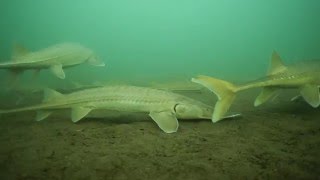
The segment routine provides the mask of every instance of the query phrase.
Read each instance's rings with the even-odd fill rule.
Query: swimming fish
[[[200,76],[191,79],[191,81],[200,84],[204,86],[217,95],[218,100],[214,108],[214,112],[212,116],[212,121],[216,122],[222,119],[234,100],[237,92],[253,88],[263,88],[262,91],[255,100],[254,106],[259,106],[276,95],[279,89],[288,88],[294,88],[299,89],[300,93],[304,100],[314,108],[319,107],[320,103],[320,96],[319,92],[320,80],[320,60],[302,61],[288,66],[284,65],[278,53],[274,51],[272,55],[269,69],[266,76],[260,79],[240,85],[236,85],[227,81],[207,76],[200,75]]]
[[[38,51],[30,52],[23,47],[17,45],[15,46],[11,61],[4,62],[0,63],[0,69],[6,69],[11,71],[12,75],[16,76],[26,70],[36,70],[37,74],[41,69],[48,69],[56,76],[61,79],[65,79],[65,74],[63,69],[81,64],[86,62],[92,65],[97,66],[105,66],[105,63],[96,56],[93,51],[79,44],[75,43],[61,43]]]
[[[104,87],[91,88],[77,91],[67,94],[63,94],[51,89],[46,89],[43,102],[37,105],[32,106],[6,110],[0,110],[0,114],[5,113],[12,113],[26,111],[37,111],[36,121],[40,121],[48,117],[54,110],[71,108],[71,118],[73,122],[77,122],[86,116],[90,111],[98,109],[111,110],[122,112],[130,112],[147,113],[165,133],[172,133],[177,131],[179,124],[177,119],[210,119],[214,109],[212,107],[201,102],[179,94],[173,93],[169,91],[160,90],[146,87],[130,86],[106,86]]]

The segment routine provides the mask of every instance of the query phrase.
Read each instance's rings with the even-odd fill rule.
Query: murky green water
[[[23,90],[7,88],[11,82],[7,71],[0,69],[0,109],[10,109],[25,105],[36,104],[41,101],[43,88],[48,87],[64,93],[74,90],[75,83],[88,86],[93,85],[98,81],[109,84],[157,85],[164,82],[175,84],[189,82],[192,77],[201,74],[211,76],[229,81],[248,81],[264,76],[267,70],[271,53],[275,50],[279,53],[286,64],[305,59],[320,59],[320,0],[315,0],[0,0],[0,63],[11,60],[13,43],[19,43],[31,50],[36,51],[57,44],[67,42],[76,42],[91,49],[106,63],[107,67],[96,67],[85,64],[66,69],[66,80],[59,79],[48,70],[42,70],[35,80],[31,71],[25,72],[18,80],[18,84]],[[247,91],[237,97],[230,109],[230,113],[241,113],[243,117],[228,119],[213,124],[210,120],[179,121],[179,131],[174,134],[165,134],[147,114],[142,117],[130,115],[110,117],[109,112],[102,112],[101,119],[88,117],[75,124],[71,122],[70,110],[55,112],[45,121],[35,122],[35,112],[0,114],[0,179],[176,179],[319,179],[319,149],[320,141],[319,108],[313,108],[302,100],[290,101],[298,91],[287,91],[263,106],[253,107],[253,103],[258,91]],[[198,88],[199,92],[184,92],[185,95],[211,105],[216,104],[216,95]],[[165,108],[165,113],[169,108],[176,113],[177,102],[173,107]],[[226,88],[232,100],[233,91]]]
[[[94,50],[107,63],[107,68],[96,68],[84,65],[67,70],[67,80],[89,83],[98,80],[135,82],[140,83],[146,81],[189,79],[197,74],[204,74],[227,79],[252,79],[264,75],[269,63],[269,58],[273,50],[277,50],[287,63],[298,60],[320,57],[319,49],[320,35],[319,7],[320,2],[316,0],[304,1],[300,0],[266,1],[243,0],[239,1],[207,0],[194,1],[188,0],[157,0],[153,1],[143,0],[132,1],[128,0],[91,0],[61,0],[49,1],[37,0],[29,1],[12,0],[0,2],[0,20],[1,24],[0,33],[0,55],[2,62],[10,58],[12,42],[18,42],[32,50],[37,50],[60,42],[78,42]],[[64,82],[45,71],[39,76],[40,82],[60,84]],[[30,81],[30,73],[26,73],[22,81]],[[8,74],[3,70],[1,70],[1,78]]]

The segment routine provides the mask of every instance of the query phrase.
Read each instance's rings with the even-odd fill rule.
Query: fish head
[[[211,119],[213,112],[213,108],[207,105],[200,103],[191,104],[193,103],[188,103],[186,104],[182,103],[180,104],[176,104],[175,109],[174,107],[176,114],[177,118],[182,119]]]
[[[101,57],[99,57],[96,55],[92,54],[90,58],[87,60],[90,65],[97,66],[105,66],[104,60],[103,62],[100,58]]]

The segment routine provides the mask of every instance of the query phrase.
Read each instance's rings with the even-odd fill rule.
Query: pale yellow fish
[[[276,93],[279,89],[288,88],[295,88],[299,89],[300,93],[304,100],[314,108],[319,107],[320,103],[319,87],[320,83],[320,60],[302,61],[298,63],[294,64],[290,66],[285,66],[282,61],[279,55],[275,52],[273,52],[271,60],[271,64],[266,77],[241,85],[236,85],[227,81],[207,76],[202,75],[195,78],[192,78],[192,82],[200,84],[206,87],[218,96],[218,100],[214,108],[214,112],[212,116],[212,121],[216,122],[222,119],[228,110],[235,98],[236,93],[243,90],[262,87],[263,89],[259,96],[255,99],[254,105],[258,106],[262,104],[272,97],[276,95]]]

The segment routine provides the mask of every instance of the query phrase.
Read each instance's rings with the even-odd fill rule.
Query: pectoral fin
[[[172,133],[177,131],[179,124],[177,119],[174,113],[170,111],[164,111],[160,112],[150,112],[149,116],[153,119],[162,130],[167,133]]]
[[[320,98],[319,91],[319,87],[316,85],[307,84],[302,87],[301,88],[300,92],[302,96],[305,100],[308,103],[313,107],[315,108],[319,106],[320,104]]]
[[[36,121],[40,121],[46,119],[48,116],[52,114],[52,111],[46,111],[42,110],[37,112]]]
[[[77,122],[87,115],[91,110],[90,108],[80,107],[73,107],[72,110],[71,114],[71,118],[73,122]]]
[[[51,72],[59,78],[61,79],[65,79],[65,74],[62,68],[62,65],[60,64],[55,64],[57,65],[52,65],[50,68]]]
[[[275,95],[276,95],[276,93],[278,89],[273,87],[266,87],[264,88],[263,88],[261,92],[257,98],[256,99],[254,103],[254,106],[258,106],[264,103],[269,99]]]

